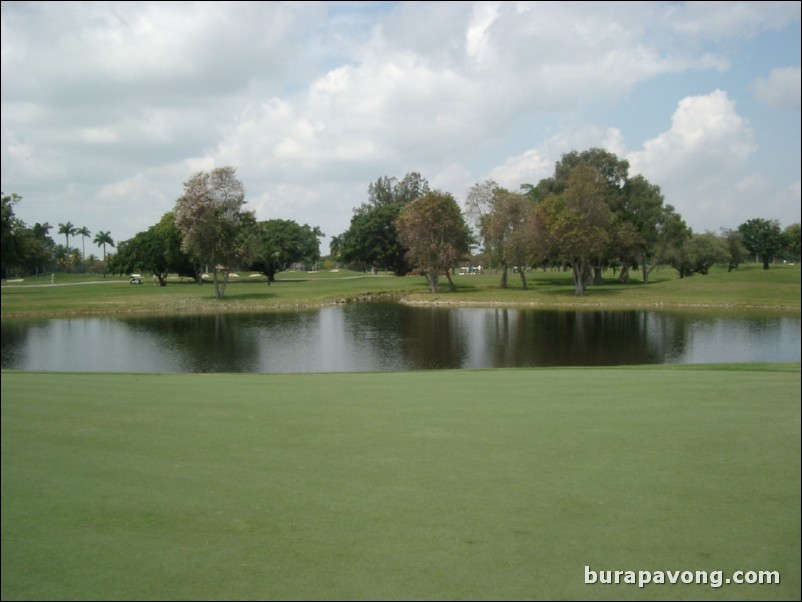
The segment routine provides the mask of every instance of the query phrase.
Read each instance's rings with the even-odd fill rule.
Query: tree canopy
[[[177,200],[175,210],[175,223],[182,236],[182,249],[196,260],[212,269],[216,297],[222,300],[228,281],[229,271],[239,264],[249,263],[255,249],[256,239],[255,217],[253,213],[244,211],[245,191],[243,184],[236,178],[236,170],[229,166],[214,169],[210,172],[197,172],[184,185],[184,194]],[[222,281],[218,274],[222,270]]]
[[[407,259],[407,249],[399,240],[396,225],[396,221],[401,211],[407,204],[430,191],[428,183],[418,172],[410,172],[400,181],[393,177],[385,176],[379,178],[368,186],[368,201],[356,208],[348,230],[336,238],[335,250],[339,253],[338,259],[347,264],[355,264],[393,271],[397,275],[403,275],[409,272],[411,266]]]
[[[274,282],[276,273],[289,269],[292,264],[302,262],[306,263],[315,262],[320,259],[319,239],[323,234],[319,228],[305,224],[301,226],[297,222],[290,220],[275,219],[259,222],[259,240],[253,266],[267,276],[269,282]]]
[[[605,200],[606,192],[601,183],[604,175],[596,168],[588,165],[580,165],[572,169],[562,193],[554,193],[537,206],[535,218],[535,230],[543,255],[558,255],[572,267],[576,295],[583,295],[590,279],[592,261],[604,253],[608,239],[608,226],[612,215]]]
[[[758,218],[754,218],[742,224],[738,228],[743,238],[743,244],[751,253],[762,261],[764,270],[768,270],[770,263],[783,248],[784,244],[782,232],[778,221]]]
[[[420,269],[425,273],[433,293],[437,293],[439,289],[439,275],[444,272],[448,278],[450,286],[454,289],[449,270],[469,254],[471,241],[470,231],[452,194],[435,190],[427,193],[404,207],[397,220],[399,239],[408,250],[407,256],[412,265]]]
[[[113,272],[130,274],[135,272],[146,271],[155,275],[161,286],[166,286],[168,273],[176,273],[183,276],[191,276],[200,281],[199,267],[194,263],[189,255],[182,250],[182,236],[175,224],[174,212],[167,212],[160,221],[143,232],[138,233],[131,239],[120,243],[112,264]],[[100,233],[94,242],[100,244],[98,240]]]

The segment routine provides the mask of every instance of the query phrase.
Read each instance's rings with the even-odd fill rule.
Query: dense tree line
[[[245,210],[245,190],[233,167],[221,167],[208,172],[197,172],[184,185],[184,193],[176,202],[174,211],[165,214],[158,224],[120,244],[113,265],[116,273],[147,271],[157,276],[161,286],[166,286],[169,273],[193,277],[200,284],[206,271],[211,272],[216,298],[223,298],[231,271],[241,269],[258,270],[266,275],[269,283],[275,281],[275,275],[297,263],[312,263],[320,258],[319,239],[323,234],[318,227],[302,226],[291,220],[270,220],[258,222],[252,212]]]
[[[515,271],[527,288],[527,270],[539,267],[571,270],[577,295],[583,295],[589,285],[600,283],[604,272],[610,269],[620,282],[628,283],[634,270],[640,271],[642,283],[648,283],[650,272],[659,264],[672,266],[681,277],[707,273],[714,264],[726,264],[731,271],[750,258],[761,261],[765,270],[777,259],[800,260],[800,224],[792,224],[783,231],[776,220],[753,218],[730,231],[694,233],[671,204],[666,204],[660,188],[640,175],[630,176],[628,162],[601,148],[563,154],[550,177],[521,185],[517,191],[505,189],[492,180],[474,184],[467,194],[463,213],[450,193],[432,189],[419,172],[410,172],[400,179],[384,175],[368,185],[367,200],[355,207],[348,230],[331,239],[331,259],[350,268],[387,270],[401,276],[415,271],[425,275],[434,293],[439,289],[439,276],[446,275],[452,288],[451,270],[466,261],[476,261],[499,270],[502,289],[508,286],[508,272]],[[193,174],[173,208],[154,225],[117,245],[114,255],[106,252],[116,245],[108,232],[98,232],[92,242],[103,250],[103,260],[86,256],[85,243],[92,233],[69,222],[59,224],[56,233],[65,237],[63,246],[50,237],[51,225],[38,223],[30,228],[15,216],[14,206],[22,200],[19,195],[2,195],[2,276],[44,273],[53,270],[129,273],[147,271],[166,286],[168,273],[194,277],[200,284],[204,272],[212,272],[216,297],[222,298],[232,269],[259,270],[273,283],[277,274],[296,263],[318,262],[320,229],[288,220],[257,221],[253,212],[245,210],[245,189],[231,166]],[[81,250],[71,246],[78,236],[81,240]]]
[[[106,260],[106,248],[115,246],[109,232],[99,232],[92,241],[103,250],[103,261],[91,254],[87,258],[84,240],[92,235],[87,227],[78,228],[69,222],[59,225],[58,233],[65,235],[65,245],[57,244],[50,234],[53,226],[48,223],[37,223],[30,227],[17,217],[13,207],[23,199],[19,194],[6,195],[1,193],[2,201],[2,277],[36,275],[56,271],[106,273],[108,264]],[[81,236],[82,250],[72,248],[69,243],[69,236]]]
[[[672,266],[682,278],[695,274],[707,274],[714,264],[726,264],[731,271],[751,256],[760,258],[766,269],[777,256],[799,261],[799,223],[782,230],[776,221],[760,219],[749,220],[736,230],[695,233],[671,204],[666,204],[660,188],[640,175],[630,176],[628,162],[603,149],[595,148],[566,154],[556,163],[553,175],[534,184],[524,183],[518,191],[511,191],[490,180],[473,185],[467,193],[464,216],[449,213],[448,224],[438,224],[444,231],[448,225],[458,252],[434,249],[431,234],[428,248],[423,248],[425,218],[412,227],[410,219],[401,219],[407,208],[430,193],[427,181],[414,171],[400,180],[385,176],[368,186],[368,201],[355,208],[349,230],[332,240],[331,255],[352,268],[390,270],[400,275],[418,269],[426,274],[434,291],[437,286],[433,271],[449,276],[449,270],[469,257],[460,234],[466,219],[471,223],[483,262],[501,271],[501,288],[507,288],[509,270],[518,272],[524,289],[527,285],[526,272],[533,267],[557,267],[572,270],[576,295],[583,295],[589,285],[600,284],[604,270],[612,269],[620,283],[630,282],[632,270],[640,270],[642,283],[648,283],[650,272],[659,264]],[[439,251],[450,258],[437,264],[422,259]],[[427,219],[445,220],[445,213]]]

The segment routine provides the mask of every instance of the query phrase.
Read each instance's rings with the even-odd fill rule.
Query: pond
[[[100,317],[2,321],[1,368],[46,371],[131,372],[325,372],[556,366],[600,366],[681,363],[800,361],[800,317],[720,313],[673,313],[642,311],[553,311],[501,308],[453,308],[413,307],[392,303],[365,303],[321,308],[317,311],[234,315],[205,315],[174,317]]]

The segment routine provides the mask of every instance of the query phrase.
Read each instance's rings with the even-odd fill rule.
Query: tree
[[[17,265],[19,261],[19,250],[18,231],[25,226],[15,215],[13,206],[23,198],[17,194],[5,195],[0,192],[2,207],[0,219],[0,226],[1,230],[0,237],[2,249],[0,253],[2,266],[1,268],[3,278],[7,277],[8,269]]]
[[[408,172],[400,182],[395,177],[383,176],[379,177],[376,182],[368,184],[368,201],[356,209],[356,213],[366,212],[386,205],[397,204],[405,205],[430,191],[427,180],[417,172]]]
[[[112,270],[116,273],[127,274],[144,271],[156,276],[161,286],[166,286],[169,273],[175,273],[199,278],[199,270],[186,253],[181,250],[182,237],[175,224],[173,211],[163,215],[159,222],[143,232],[138,233],[131,239],[121,242],[118,247],[118,251],[113,260]]]
[[[748,258],[748,251],[743,244],[743,238],[741,234],[738,230],[726,229],[722,229],[722,237],[727,248],[728,256],[727,262],[728,264],[728,272],[738,268],[739,265]]]
[[[580,166],[585,166],[594,168],[598,174],[598,183],[605,185],[605,196],[619,193],[627,181],[629,165],[628,161],[619,159],[614,153],[602,148],[592,148],[581,152],[574,151],[564,154],[556,164],[554,174],[555,192],[560,192],[568,186],[573,171]]]
[[[711,267],[716,264],[726,262],[730,256],[727,242],[722,238],[711,232],[706,232],[702,234],[693,234],[691,238],[688,242],[689,250],[689,254],[693,263],[693,271],[707,276]]]
[[[25,228],[22,233],[23,235],[23,240],[21,244],[21,264],[25,272],[34,274],[43,273],[52,264],[53,258],[53,251],[55,247],[55,243],[48,233],[52,228],[48,222],[43,223],[37,223],[31,228]]]
[[[113,267],[114,272],[129,274],[139,272],[150,272],[156,276],[161,286],[166,286],[166,279],[169,272],[169,266],[166,259],[162,242],[156,231],[156,226],[152,226],[146,231],[137,233],[133,238],[120,243],[116,254],[114,258]]]
[[[604,198],[605,192],[602,173],[592,166],[580,165],[572,170],[563,193],[550,195],[535,208],[534,221],[537,243],[542,255],[557,254],[572,266],[576,296],[583,296],[591,276],[591,263],[594,258],[603,254],[608,241],[608,226],[612,215]]]
[[[531,199],[524,195],[511,192],[496,185],[491,179],[471,188],[466,199],[466,205],[478,224],[478,229],[484,243],[485,250],[502,268],[500,288],[507,288],[507,274],[510,266],[517,266],[522,282],[523,289],[527,288],[525,269],[530,263],[532,248],[528,226],[532,205]]]
[[[115,244],[108,231],[99,231],[94,238],[93,243],[98,246],[102,247],[103,253],[104,277],[105,279],[107,263],[106,258],[106,246],[108,245],[114,247]]]
[[[685,245],[692,233],[684,221],[672,205],[668,204],[662,210],[658,226],[658,237],[656,255],[658,262],[668,263],[678,271],[681,278],[692,273],[692,264],[687,257]]]
[[[786,259],[793,261],[800,261],[800,257],[802,242],[800,223],[795,223],[788,226],[783,232],[783,248]]]
[[[72,223],[68,221],[69,222],[59,224],[58,231],[59,234],[64,234],[66,238],[66,248],[68,249],[70,248],[69,241],[70,236],[73,236],[77,231],[75,227]]]
[[[197,172],[184,185],[184,194],[177,200],[175,210],[175,223],[183,238],[182,249],[200,262],[212,267],[216,299],[222,299],[228,282],[229,271],[236,265],[249,262],[256,240],[256,222],[254,214],[243,210],[245,193],[244,185],[236,178],[236,170],[232,167],[215,168],[210,172]],[[221,281],[219,272],[222,268],[224,273]]]
[[[418,172],[410,172],[399,182],[396,178],[384,176],[368,186],[368,201],[355,209],[349,229],[337,238],[338,242],[339,259],[345,263],[362,264],[376,268],[390,270],[399,276],[408,273],[411,267],[406,258],[406,248],[399,241],[395,222],[404,206],[429,191],[428,183]]]
[[[75,230],[75,234],[81,236],[82,240],[82,258],[84,265],[84,271],[85,269],[86,256],[85,253],[85,238],[91,236],[91,232],[88,228],[84,226]]]
[[[430,285],[433,294],[439,291],[439,274],[445,271],[452,291],[455,288],[449,272],[456,262],[468,255],[470,250],[471,238],[470,231],[453,196],[449,193],[435,190],[427,193],[404,207],[399,215],[396,223],[400,241],[408,248],[407,255],[410,262],[424,272]]]
[[[314,262],[320,259],[319,239],[323,234],[318,227],[313,228],[306,224],[302,226],[291,220],[284,220],[277,219],[259,222],[260,241],[257,248],[256,257],[254,265],[268,277],[268,284],[275,281],[276,273],[288,269],[294,262]]]
[[[380,269],[387,269],[399,276],[406,275],[411,267],[406,257],[406,248],[400,241],[396,227],[396,221],[404,205],[394,203],[373,208],[361,213],[357,213],[352,217],[349,229],[339,237],[339,259],[347,264],[364,264]]]
[[[183,237],[175,222],[175,212],[171,211],[164,214],[160,220],[155,226],[155,231],[161,242],[169,271],[178,275],[193,278],[199,286],[203,283],[202,274],[202,267],[199,261],[184,251],[182,247]]]
[[[755,218],[740,225],[738,229],[743,237],[743,244],[753,255],[762,261],[764,270],[768,270],[770,263],[782,249],[783,245],[782,234],[778,220]]]
[[[468,190],[465,201],[465,213],[477,233],[481,234],[481,229],[483,221],[493,210],[493,204],[496,190],[500,188],[497,182],[491,178],[482,182],[475,184]]]
[[[643,283],[647,285],[649,274],[656,264],[654,260],[659,236],[659,226],[664,200],[660,187],[649,182],[641,174],[626,180],[622,190],[622,194],[615,197],[611,206],[616,222],[622,226],[618,243],[615,248],[622,263],[622,272],[619,278],[620,282],[627,282],[629,278],[629,266],[634,259],[641,265]]]
[[[528,183],[521,186],[523,193],[537,205],[551,197],[560,197],[567,191],[577,170],[581,168],[592,170],[597,175],[593,177],[594,194],[595,198],[605,203],[612,214],[608,215],[607,236],[604,248],[597,249],[592,256],[586,258],[585,274],[593,273],[592,283],[601,284],[603,267],[613,261],[620,260],[622,267],[620,280],[627,281],[629,277],[629,267],[635,263],[635,256],[639,255],[644,242],[637,225],[632,216],[628,214],[628,196],[624,189],[628,181],[629,162],[618,158],[614,153],[601,148],[592,148],[581,152],[574,151],[564,154],[556,164],[553,177],[541,180],[536,187]],[[586,282],[578,283],[584,285],[591,281],[588,277]],[[557,249],[551,249],[552,254]]]

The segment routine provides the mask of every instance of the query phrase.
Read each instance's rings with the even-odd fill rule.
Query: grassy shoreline
[[[574,297],[570,274],[562,272],[532,272],[529,276],[529,290],[523,290],[516,275],[511,275],[509,289],[498,288],[498,273],[454,278],[459,290],[435,295],[428,292],[423,278],[347,273],[284,273],[279,281],[268,287],[263,279],[245,277],[229,284],[224,300],[214,300],[211,284],[199,285],[174,279],[164,288],[149,284],[131,286],[126,280],[87,282],[94,278],[59,274],[59,283],[51,286],[45,277],[2,286],[2,318],[148,313],[163,314],[255,312],[312,309],[329,305],[378,300],[393,300],[415,305],[471,306],[499,306],[553,309],[632,309],[673,310],[677,309],[760,310],[797,314],[800,310],[800,266],[776,266],[767,272],[751,264],[731,273],[715,268],[710,275],[680,279],[668,268],[656,270],[647,286],[636,280],[629,284],[619,284],[609,277],[602,285],[591,287],[584,297]]]
[[[2,372],[2,599],[453,599],[792,600],[800,597],[800,363],[699,366],[533,369],[346,374],[98,374]],[[782,575],[780,585],[585,585],[584,566],[594,570],[703,571],[773,570]]]

